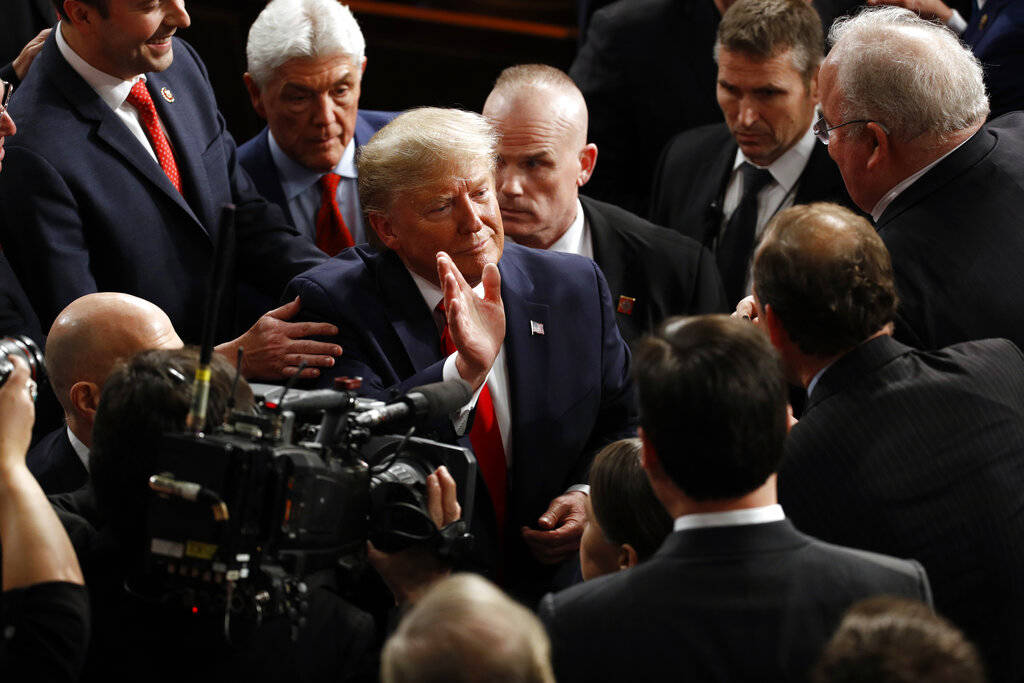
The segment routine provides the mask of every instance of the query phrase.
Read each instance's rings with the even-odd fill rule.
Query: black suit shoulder
[[[695,240],[652,223],[618,207],[581,196],[581,202],[591,230],[595,260],[605,275],[616,310],[616,321],[625,340],[630,343],[641,335],[652,332],[664,319],[676,315],[691,315],[707,313],[726,312],[728,307],[716,264],[710,252]]]

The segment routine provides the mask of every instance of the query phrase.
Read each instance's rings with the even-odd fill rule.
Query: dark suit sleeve
[[[98,290],[90,265],[89,246],[90,229],[80,219],[78,205],[70,189],[61,176],[46,159],[25,148],[18,147],[13,139],[5,159],[4,182],[0,182],[0,209],[8,229],[4,237],[10,244],[5,245],[18,253],[22,261],[18,276],[45,327],[67,304],[81,296]]]
[[[709,250],[701,245],[697,265],[697,270],[693,283],[693,294],[689,314],[729,313],[733,312],[733,307],[727,299],[715,259]]]
[[[380,342],[366,325],[339,307],[340,302],[327,291],[320,282],[308,277],[298,277],[289,284],[285,292],[284,300],[291,300],[300,295],[302,302],[301,320],[327,322],[338,326],[339,334],[332,338],[322,338],[322,340],[340,344],[343,350],[334,367],[324,373],[317,384],[330,387],[335,377],[362,377],[361,394],[386,401],[398,397],[413,388],[425,384],[442,381],[443,359],[403,380],[396,375]],[[352,311],[359,307],[352,305]]]

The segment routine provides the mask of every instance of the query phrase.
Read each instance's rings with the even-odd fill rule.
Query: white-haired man
[[[1024,273],[1019,266],[1024,250],[1024,170],[1024,114],[1016,111],[984,125],[989,108],[979,62],[946,28],[924,21],[908,10],[890,7],[873,9],[835,25],[830,34],[832,48],[820,71],[821,115],[814,129],[839,167],[852,199],[871,216],[892,257],[901,304],[897,316],[896,338],[929,350],[968,340],[1002,336],[1024,346],[1024,311],[1017,296],[1024,286]]]
[[[365,40],[351,11],[336,0],[274,0],[262,11],[250,29],[247,46],[248,72],[243,76],[256,112],[269,123],[263,131],[239,148],[239,159],[263,196],[279,205],[294,226],[328,255],[368,240],[358,196],[355,153],[373,134],[394,117],[394,113],[358,110],[362,77],[366,69]]]
[[[468,436],[479,461],[483,481],[477,488],[476,523],[482,560],[492,568],[502,565],[506,585],[526,600],[535,599],[554,578],[556,564],[569,571],[582,532],[584,493],[580,490],[595,450],[609,441],[633,434],[635,421],[631,385],[628,376],[629,352],[617,329],[606,282],[595,262],[578,256],[506,244],[494,184],[496,133],[482,116],[464,111],[426,108],[405,113],[383,128],[359,154],[360,196],[370,223],[387,250],[351,249],[294,279],[287,296],[301,295],[304,318],[337,324],[345,351],[333,372],[362,378],[365,393],[385,399],[422,384],[460,376],[479,391],[471,404],[436,428],[438,438],[453,440],[466,430],[469,413],[476,406]]]

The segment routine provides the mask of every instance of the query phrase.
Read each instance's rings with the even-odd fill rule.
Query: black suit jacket
[[[88,480],[88,473],[69,440],[66,427],[62,426],[42,438],[26,455],[26,464],[46,494],[59,494],[74,491],[85,485]]]
[[[0,336],[26,335],[42,348],[43,342],[43,336],[38,319],[28,300],[26,295],[5,256],[0,251]]]
[[[657,166],[653,183],[650,217],[652,222],[682,232],[712,249],[720,231],[722,219],[722,202],[732,170],[738,146],[725,123],[703,127],[677,135],[666,147]],[[859,211],[850,199],[837,166],[828,155],[826,146],[816,143],[796,188],[793,204],[806,204],[818,201],[837,202],[855,211]]]
[[[591,196],[617,205],[641,215],[648,206],[652,170],[664,145],[675,133],[723,119],[716,98],[717,68],[713,59],[713,47],[720,16],[712,0],[620,0],[597,11],[590,20],[587,37],[569,72],[585,96],[589,112],[589,139],[599,146],[601,162],[584,191]]]
[[[892,257],[900,303],[896,334],[897,338],[919,348],[939,348],[962,341],[1004,336],[1024,349],[1024,310],[1019,297],[1024,288],[1024,270],[1020,266],[1024,251],[1024,113],[1014,112],[985,125],[970,139],[925,174],[887,206],[876,226]]]
[[[841,618],[842,612],[857,600],[877,594],[893,594],[931,602],[926,574],[919,564],[827,544],[798,532],[788,520],[762,524],[707,528],[673,532],[651,559],[628,570],[589,581],[543,599],[539,611],[551,637],[556,676],[561,683],[576,681],[802,681]]]
[[[920,560],[930,574],[938,610],[953,621],[982,649],[994,680],[1020,680],[1024,672],[1024,619],[1024,518],[1021,514],[1021,492],[1024,488],[1024,355],[1005,339],[960,344],[937,352],[920,352],[883,335],[861,345],[826,370],[813,390],[801,421],[791,430],[779,476],[780,501],[798,528],[829,541]]]
[[[709,251],[694,240],[653,224],[618,207],[581,196],[585,218],[590,228],[595,260],[606,278],[616,312],[616,319],[622,337],[629,343],[643,335],[652,332],[661,321],[670,316],[725,312],[729,310],[715,261]]]

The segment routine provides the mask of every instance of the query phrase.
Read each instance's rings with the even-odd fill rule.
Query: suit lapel
[[[531,416],[548,414],[546,395],[543,388],[550,380],[548,335],[556,333],[549,321],[549,305],[532,302],[533,284],[521,267],[515,245],[507,245],[499,265],[502,278],[502,295],[506,316],[505,350],[509,381],[513,452],[519,452],[533,442],[532,435],[523,431],[525,425],[536,424]],[[513,491],[518,486],[529,485],[531,474],[523,465],[536,462],[537,458],[520,458],[513,456]]]
[[[959,148],[926,173],[903,192],[887,207],[877,223],[877,228],[880,232],[889,223],[897,217],[952,181],[967,169],[973,166],[989,153],[996,143],[996,137],[984,126]]]
[[[807,402],[804,413],[808,413],[812,408],[826,400],[831,396],[844,390],[852,383],[873,372],[879,367],[910,351],[910,348],[898,342],[888,335],[882,335],[865,342],[839,359],[822,374]]]
[[[705,214],[703,235],[699,241],[710,249],[715,246],[715,241],[720,231],[723,214],[723,209],[722,205],[727,184],[731,175],[737,148],[735,141],[730,134],[728,144],[724,146],[722,153],[707,159],[700,169],[697,176],[697,187],[703,188],[706,194],[697,198],[694,205],[701,207],[711,207]]]
[[[442,358],[441,342],[432,312],[428,310],[419,290],[408,271],[394,252],[387,251],[380,255],[376,286],[383,296],[382,301],[386,314],[400,341],[415,372],[422,371]]]
[[[826,146],[816,140],[807,164],[800,176],[797,189],[794,198],[794,205],[801,205],[834,197],[845,192],[845,186],[839,173],[838,168],[828,155]]]
[[[362,117],[361,113],[357,113],[356,124],[354,134],[354,138],[357,149],[365,145],[376,132],[371,124],[370,124]]]
[[[96,122],[95,134],[131,167],[165,193],[202,227],[192,210],[173,186],[160,166],[91,87],[67,62],[60,53],[52,33],[39,57],[41,70],[50,75],[49,80],[53,87],[64,95],[72,108],[83,118]]]
[[[184,196],[175,190],[157,163],[156,167],[164,182],[162,187],[178,204],[185,208],[201,226],[203,220],[196,215],[218,217],[220,207],[209,206],[209,193],[205,190],[210,185],[202,160],[201,141],[190,131],[190,121],[197,118],[193,112],[194,104],[189,100],[186,90],[179,88],[177,93],[163,73],[147,74],[147,87],[173,146],[175,160],[182,178]],[[217,223],[215,218],[205,228],[212,238],[216,237]],[[184,198],[189,197],[204,210],[193,212]]]

